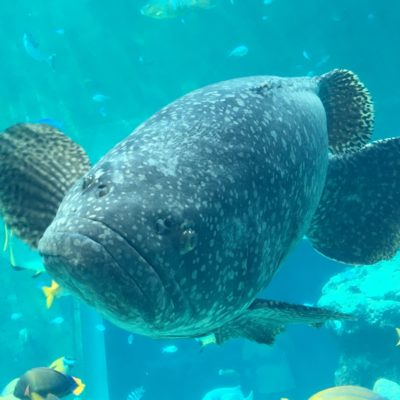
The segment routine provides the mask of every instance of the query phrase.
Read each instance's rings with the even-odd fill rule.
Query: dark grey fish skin
[[[156,338],[197,336],[210,332],[239,316],[254,300],[256,296],[268,283],[285,257],[305,232],[317,206],[324,186],[328,162],[328,140],[326,114],[318,93],[318,81],[314,78],[283,78],[260,76],[223,82],[192,92],[158,112],[102,158],[66,195],[54,220],[40,241],[39,248],[47,269],[59,283],[93,306],[116,324],[128,330]]]

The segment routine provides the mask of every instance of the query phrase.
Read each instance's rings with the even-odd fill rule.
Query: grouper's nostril
[[[168,216],[165,218],[161,218],[157,219],[155,226],[156,232],[161,235],[168,233],[173,227],[175,225],[173,220],[172,216]]]
[[[81,187],[83,191],[89,188],[95,181],[94,175],[92,174],[87,174],[87,175],[83,177],[82,182],[82,187]]]
[[[98,189],[97,194],[98,197],[104,197],[109,191],[109,186],[103,183],[100,183],[97,188]]]

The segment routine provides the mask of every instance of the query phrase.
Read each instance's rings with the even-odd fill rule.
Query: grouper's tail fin
[[[333,154],[337,154],[357,150],[370,141],[373,129],[374,117],[373,104],[368,91],[363,84],[355,74],[349,70],[335,69],[317,78],[319,89],[319,96],[324,106],[326,112],[329,141],[329,149]]]
[[[55,128],[45,124],[17,124],[0,133],[0,214],[9,228],[24,241],[36,249],[39,240],[46,229],[53,219],[60,204],[66,192],[78,178],[82,176],[89,168],[89,161],[87,155],[81,147]]]
[[[356,265],[372,264],[384,259],[391,259],[400,247],[400,138],[394,138],[374,142],[363,147],[360,151],[333,157],[329,163],[326,184],[319,205],[310,225],[307,235],[314,247],[324,255],[338,261]]]
[[[219,344],[229,339],[241,337],[264,344],[273,344],[275,336],[285,330],[287,324],[292,323],[303,323],[318,327],[328,320],[343,319],[353,319],[353,317],[347,314],[340,313],[326,309],[300,305],[295,305],[283,302],[260,299],[256,299],[240,316],[224,325],[213,332],[214,338],[214,343]]]

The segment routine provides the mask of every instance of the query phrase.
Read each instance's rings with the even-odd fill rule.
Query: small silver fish
[[[14,312],[16,313],[12,313],[10,317],[12,321],[16,321],[22,318],[23,314],[22,316],[22,313],[18,312]]]
[[[23,328],[18,331],[18,337],[21,344],[26,344],[28,342],[29,338],[29,330],[27,328]]]
[[[229,57],[242,57],[247,55],[249,50],[248,51],[248,47],[245,45],[240,45],[236,47],[229,52]]]
[[[46,62],[54,69],[55,65],[54,65],[56,54],[49,54],[41,50],[38,42],[34,39],[32,35],[28,33],[23,33],[23,45],[26,52],[31,58],[37,61],[42,62]]]
[[[56,317],[50,321],[50,324],[56,325],[60,325],[64,322],[64,318],[61,316],[57,316],[59,317]]]
[[[171,353],[169,354],[176,353],[178,351],[178,347],[174,345],[168,345],[170,346],[166,346],[162,348],[162,353]]]
[[[127,400],[141,400],[145,392],[145,390],[143,386],[142,386],[135,389],[128,395]]]
[[[101,93],[96,93],[92,96],[92,100],[95,102],[97,102],[101,103],[105,101],[110,99],[110,97]]]
[[[310,61],[311,59],[310,55],[309,54],[306,50],[303,50],[302,54],[304,58],[305,59]]]
[[[104,332],[106,329],[106,327],[102,324],[98,324],[95,326],[96,330],[98,330],[100,332]]]
[[[235,376],[239,374],[235,369],[219,369],[218,371],[218,375],[221,376]]]

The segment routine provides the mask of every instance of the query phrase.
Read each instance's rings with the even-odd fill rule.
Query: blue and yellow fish
[[[151,0],[142,7],[140,11],[142,15],[152,18],[157,19],[168,19],[181,17],[187,13],[191,10],[196,9],[207,9],[215,7],[216,3],[216,0]]]

